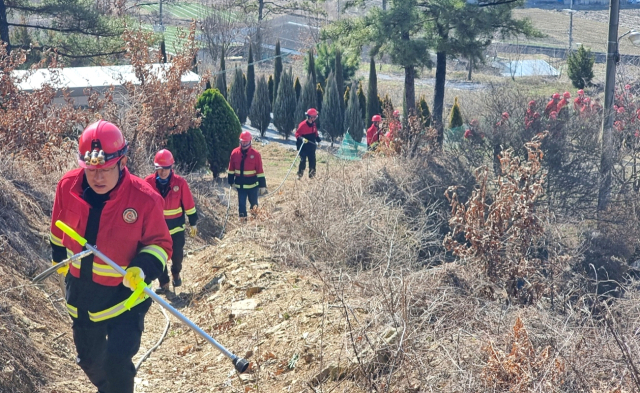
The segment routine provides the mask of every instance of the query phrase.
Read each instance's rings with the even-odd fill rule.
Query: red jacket
[[[94,222],[90,223],[97,228],[95,245],[103,253],[125,270],[129,265],[142,267],[151,280],[163,270],[172,253],[172,241],[162,213],[162,198],[143,181],[134,176],[125,167],[121,181],[110,193],[99,218],[99,226]],[[131,290],[121,285],[123,277],[111,267],[96,256],[92,256],[93,261],[88,264],[84,260],[69,264],[69,274],[73,278],[68,278],[67,307],[72,317],[77,318],[79,310],[89,313],[90,319],[95,322],[114,317],[124,312],[122,301],[131,295]],[[84,169],[79,168],[66,173],[58,184],[52,214],[50,240],[54,251],[67,249],[67,255],[79,253],[83,247],[60,230],[54,223],[59,219],[85,238],[91,207],[83,198]],[[91,265],[92,272],[87,273],[80,270]],[[57,263],[64,258],[53,258]]]
[[[370,128],[367,131],[366,137],[367,139],[367,145],[369,146],[379,141],[381,130],[373,124],[372,124]]]
[[[164,198],[164,217],[171,235],[184,230],[185,218],[185,212],[189,219],[190,226],[195,226],[197,221],[197,216],[195,204],[193,197],[186,180],[172,171],[169,179],[169,183],[166,188],[158,184],[155,173],[148,175],[145,180],[158,194]]]
[[[244,151],[240,147],[236,147],[231,153],[228,171],[228,181],[230,185],[234,185],[236,188],[249,189],[257,187],[266,188],[266,182],[260,153],[251,147]]]
[[[550,100],[552,101],[549,101],[545,109],[544,114],[547,116],[549,116],[551,112],[558,112],[558,103],[554,100]]]
[[[300,123],[295,133],[295,139],[302,137],[314,142],[318,141],[319,137],[316,123],[315,122],[311,125],[305,120]]]

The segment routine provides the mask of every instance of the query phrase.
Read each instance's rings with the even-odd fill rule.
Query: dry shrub
[[[479,265],[488,278],[505,288],[510,296],[528,302],[536,300],[543,288],[542,269],[554,270],[554,266],[544,263],[535,250],[539,246],[544,230],[543,226],[544,214],[538,206],[539,199],[544,195],[544,176],[541,163],[543,154],[540,149],[541,141],[547,134],[540,134],[525,146],[529,153],[528,161],[524,162],[518,157],[513,157],[511,149],[504,151],[501,157],[501,174],[493,185],[489,180],[489,170],[486,166],[476,169],[477,188],[466,203],[460,203],[457,194],[457,187],[448,188],[446,195],[451,204],[451,217],[449,221],[452,231],[444,240],[445,246],[457,256],[465,259],[472,265]],[[527,278],[532,285],[524,286]],[[465,236],[462,241],[459,236]]]
[[[491,343],[482,349],[488,356],[488,361],[483,370],[483,377],[491,389],[518,393],[538,390],[540,386],[556,387],[562,382],[565,371],[564,362],[553,355],[553,350],[549,345],[540,350],[536,350],[530,340],[522,320],[518,317],[515,322],[511,342],[511,350],[507,353],[497,348]]]

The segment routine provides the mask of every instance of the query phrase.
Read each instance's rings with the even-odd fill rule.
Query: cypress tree
[[[267,83],[264,76],[260,76],[254,95],[251,108],[250,109],[249,117],[251,121],[251,126],[259,130],[263,138],[271,120],[271,105],[269,92]]]
[[[294,84],[294,88],[296,96],[296,101],[298,101],[300,97],[302,87],[298,77],[296,77],[295,80]]]
[[[463,124],[463,120],[458,100],[458,97],[455,97],[453,106],[450,113],[449,124],[449,128],[453,129],[454,128],[461,127]]]
[[[166,148],[171,151],[175,160],[177,166],[184,172],[188,173],[206,166],[208,152],[206,141],[200,129],[195,129],[190,129],[183,133],[170,135],[167,140]]]
[[[308,53],[308,57],[307,72],[308,75],[311,75],[313,86],[315,86],[317,82],[316,77],[315,59],[313,51],[313,49],[310,49]]]
[[[246,76],[247,76],[246,90],[247,108],[251,108],[253,98],[256,87],[255,76],[255,72],[254,68],[253,61],[252,45],[250,43],[249,48],[248,65],[247,72]]]
[[[360,142],[364,134],[364,124],[362,116],[362,112],[360,106],[360,101],[357,94],[351,94],[348,101],[347,108],[345,112],[344,124],[343,128],[347,131],[356,142]],[[352,90],[356,89],[355,81],[352,85]],[[346,92],[344,96],[348,96]],[[350,90],[347,87],[347,92]]]
[[[283,70],[283,65],[280,46],[280,41],[278,40],[276,44],[275,52],[274,81],[274,102],[278,93],[279,85],[281,77]]]
[[[293,84],[292,70],[291,69],[282,73],[280,82],[273,110],[273,121],[275,126],[284,139],[288,139],[296,125],[295,122],[295,112],[297,104]]]
[[[238,141],[241,131],[241,126],[239,121],[233,110],[221,94],[217,89],[212,89],[204,92],[198,99],[196,106],[200,111],[202,121],[201,122],[200,129],[205,139],[208,153],[208,158],[209,166],[215,177],[227,170],[231,151],[238,146]]]
[[[418,106],[419,114],[420,118],[425,127],[430,127],[431,125],[431,115],[429,107],[424,96],[425,95],[421,96]]]
[[[381,114],[381,106],[379,97],[377,89],[377,76],[375,66],[375,62],[372,56],[370,60],[370,68],[368,85],[367,100],[367,108],[366,121],[365,126],[370,126],[372,117],[377,114]]]
[[[241,124],[244,124],[246,121],[248,112],[247,107],[245,80],[244,76],[240,68],[235,68],[235,76],[233,85],[231,87],[229,94],[229,102],[231,106],[235,112]]]
[[[343,99],[344,99],[345,109],[346,111],[346,107],[348,104],[350,96],[350,88],[348,85],[345,90]]]
[[[322,122],[323,127],[322,130],[331,141],[332,145],[336,138],[338,138],[343,135],[343,127],[344,125],[342,107],[343,101],[336,84],[335,76],[331,73],[327,81],[327,83],[322,106],[324,115]]]
[[[275,99],[274,82],[273,77],[274,76],[270,75],[268,81],[268,86],[270,97],[270,101],[272,106],[273,105],[274,97]]]
[[[324,94],[324,91],[320,83],[316,83],[316,99],[317,109],[319,112],[322,111],[322,106]]]
[[[335,79],[338,93],[342,97],[344,93],[345,89],[344,83],[343,70],[341,59],[341,52],[339,48],[336,48],[335,61]],[[342,108],[343,113],[346,107],[346,106],[343,101]]]
[[[296,110],[296,122],[300,122],[306,119],[305,112],[310,108],[314,108],[318,109],[316,102],[316,92],[311,75],[308,75],[307,79],[305,82]]]
[[[227,99],[227,91],[226,74],[225,59],[225,55],[224,46],[222,46],[221,54],[220,59],[220,70],[216,78],[216,89],[222,94],[225,99]]]
[[[367,124],[366,117],[366,96],[363,90],[362,82],[360,80],[359,85],[359,87],[357,93],[362,116],[364,124]]]
[[[385,96],[382,102],[381,109],[381,114],[384,118],[385,117],[387,112],[393,112],[394,108],[393,102],[392,101],[388,94],[385,94]]]

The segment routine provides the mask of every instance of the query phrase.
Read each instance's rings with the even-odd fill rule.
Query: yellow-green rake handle
[[[142,294],[147,287],[147,285],[144,281],[140,281],[131,296],[125,301],[124,305],[125,309],[130,310],[135,304],[137,300]]]
[[[81,246],[85,246],[86,242],[88,241],[81,236],[72,228],[63,222],[59,220],[57,220],[55,224],[56,226],[73,239],[77,241]]]

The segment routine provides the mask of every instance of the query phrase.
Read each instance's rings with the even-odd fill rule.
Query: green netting
[[[451,144],[460,143],[464,138],[464,133],[469,126],[463,125],[458,127],[447,129],[445,129],[444,134],[444,140],[445,144]]]
[[[357,142],[347,133],[344,138],[336,154],[337,158],[348,160],[360,160],[367,151],[367,145],[364,143]]]

